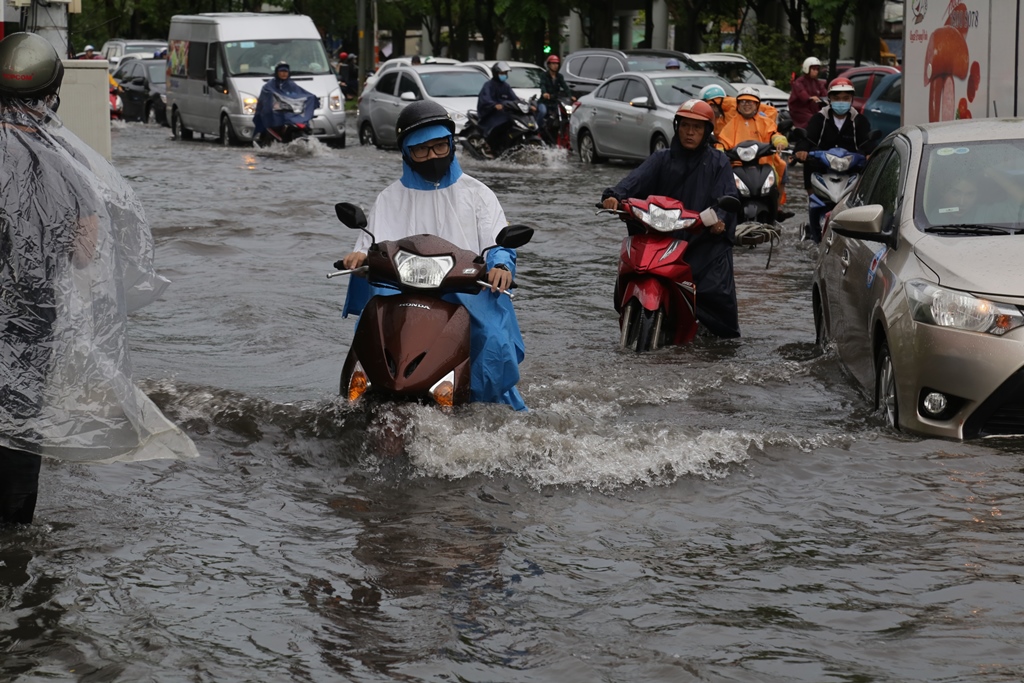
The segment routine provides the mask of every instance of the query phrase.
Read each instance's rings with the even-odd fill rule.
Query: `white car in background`
[[[364,86],[364,90],[370,88],[380,76],[395,68],[405,65],[411,65],[412,61],[412,56],[403,56],[389,59],[379,66],[376,71],[367,76]],[[420,57],[422,64],[451,65],[462,64],[459,60],[449,58],[428,56]]]
[[[533,97],[539,97],[541,90],[541,78],[545,71],[543,67],[530,63],[511,61],[506,61],[510,69],[508,81],[516,94],[524,101],[528,101]],[[479,69],[489,79],[493,77],[492,67],[500,60],[465,61],[464,65]]]

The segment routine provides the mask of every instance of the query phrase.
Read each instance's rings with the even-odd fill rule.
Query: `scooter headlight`
[[[751,145],[737,148],[736,153],[739,159],[743,162],[749,162],[755,159],[757,152],[756,146]]]
[[[648,212],[636,207],[632,207],[633,215],[653,229],[662,232],[669,232],[692,226],[695,221],[692,219],[680,220],[682,210],[676,209],[664,209],[656,205],[650,204]]]
[[[848,171],[850,167],[851,161],[851,157],[841,157],[830,154],[825,154],[829,167],[833,170],[840,173],[844,173]]]
[[[740,192],[741,196],[748,197],[751,195],[749,188],[746,185],[739,177],[734,175],[734,178],[737,190]]]
[[[767,177],[764,182],[761,188],[760,193],[764,195],[770,192],[771,188],[775,185],[776,175],[775,177],[775,172],[770,170]]]
[[[436,288],[455,265],[451,256],[439,256],[427,257],[414,254],[400,250],[395,257],[395,262],[400,281],[405,285],[420,288]]]
[[[906,290],[910,304],[913,319],[918,322],[961,330],[1001,335],[1024,324],[1024,316],[1016,306],[993,302],[962,291],[947,289],[923,280],[912,280],[906,283]]]

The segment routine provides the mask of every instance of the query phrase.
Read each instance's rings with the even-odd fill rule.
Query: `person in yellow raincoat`
[[[756,90],[747,86],[741,90],[735,99],[735,115],[722,117],[726,121],[720,133],[716,134],[718,148],[725,150],[731,149],[741,142],[752,140],[760,142],[771,142],[780,150],[788,147],[788,140],[778,132],[774,107],[771,113],[761,110],[761,100]],[[786,195],[784,181],[787,163],[779,154],[760,160],[772,165],[779,180],[780,196],[779,203],[780,207],[786,203]],[[780,220],[794,214],[780,209]]]

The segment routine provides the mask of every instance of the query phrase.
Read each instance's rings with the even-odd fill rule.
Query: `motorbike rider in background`
[[[819,78],[821,63],[816,57],[809,57],[804,60],[801,68],[802,74],[792,81],[789,99],[789,110],[794,128],[806,128],[811,118],[821,109],[827,95],[827,89],[825,81]]]
[[[496,195],[481,182],[463,172],[456,158],[455,125],[445,108],[433,101],[417,101],[407,106],[399,116],[396,131],[403,162],[403,176],[381,192],[368,216],[368,229],[376,241],[390,241],[417,234],[436,235],[463,249],[478,253],[494,245],[498,232],[508,224]],[[463,305],[471,317],[471,395],[474,402],[504,403],[519,411],[527,408],[516,387],[519,377],[518,365],[524,358],[525,348],[510,298],[503,294],[513,282],[516,269],[516,250],[495,246],[487,252],[487,282],[492,286],[478,294],[453,293],[445,296],[446,300]],[[344,314],[360,312],[370,296],[394,294],[396,290],[368,286],[365,279],[353,277],[350,282]],[[370,236],[361,231],[352,252],[343,257],[344,269],[355,269],[365,264],[371,243]]]
[[[540,85],[541,95],[537,105],[537,119],[538,127],[543,128],[548,109],[547,102],[555,103],[562,97],[566,98],[573,104],[576,100],[560,71],[560,58],[556,55],[550,55],[545,61],[545,70],[540,79]]]
[[[744,87],[736,97],[736,110],[738,115],[729,120],[716,138],[720,149],[730,149],[747,140],[755,140],[762,143],[771,142],[779,151],[788,147],[788,140],[778,132],[773,107],[771,114],[762,110],[760,95],[752,87]],[[792,212],[781,209],[786,201],[785,185],[786,161],[777,154],[760,161],[771,164],[775,171],[780,192],[778,218],[782,220],[794,216]]]
[[[254,138],[264,143],[275,140],[281,141],[281,136],[277,129],[289,124],[304,127],[311,121],[318,102],[318,98],[295,83],[290,77],[290,65],[282,61],[275,66],[274,77],[265,83],[260,93],[254,113]],[[306,99],[305,109],[301,114],[290,110],[275,109],[276,96],[292,99]]]
[[[805,137],[797,141],[795,157],[802,162],[806,161],[808,151],[817,150],[825,150],[836,147],[852,152],[868,155],[876,143],[872,140],[870,122],[852,107],[854,88],[852,82],[845,78],[840,77],[833,80],[828,88],[829,106],[815,114],[807,124]],[[805,188],[810,188],[810,171],[805,164]]]
[[[492,68],[492,78],[485,83],[478,96],[477,109],[480,119],[480,124],[492,156],[497,157],[504,151],[508,130],[512,124],[512,119],[506,105],[511,102],[519,102],[519,98],[507,81],[510,68],[507,62],[499,61]],[[531,111],[536,111],[536,107],[530,106]]]
[[[607,188],[602,195],[602,206],[607,209],[616,210],[621,200],[654,195],[671,197],[682,202],[688,209],[702,211],[713,208],[718,197],[738,195],[730,163],[724,154],[711,145],[714,115],[710,105],[698,99],[691,99],[679,106],[673,121],[674,135],[668,149],[656,152],[613,187]],[[733,247],[735,240],[736,215],[714,208],[717,220],[704,221],[707,228],[695,234],[680,230],[677,237],[688,242],[686,258],[692,269],[697,291],[697,320],[714,335],[725,338],[740,337],[733,265]]]

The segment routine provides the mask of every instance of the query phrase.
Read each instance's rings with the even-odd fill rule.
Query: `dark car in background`
[[[697,64],[685,53],[666,50],[630,50],[626,51],[598,48],[588,48],[571,53],[565,57],[561,71],[573,95],[578,98],[593,91],[597,86],[612,76],[624,72],[639,72],[664,70],[667,62],[671,59],[677,59],[685,70],[703,71],[702,67]]]
[[[901,106],[902,74],[898,72],[884,77],[874,88],[861,113],[866,116],[871,125],[872,130],[880,131],[884,137],[901,126]]]
[[[166,114],[166,78],[167,62],[163,59],[124,59],[112,76],[119,83],[123,105],[123,119],[168,125]]]

